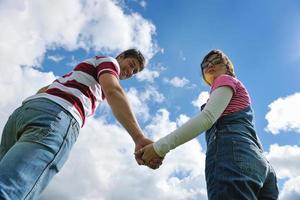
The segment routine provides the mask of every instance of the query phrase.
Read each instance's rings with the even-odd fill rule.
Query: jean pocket
[[[250,141],[242,140],[233,140],[233,155],[234,161],[235,163],[243,174],[253,177],[260,176],[260,177],[265,175],[267,168],[267,161],[264,159],[262,151],[256,145]]]
[[[74,118],[71,122],[70,127],[67,134],[66,139],[65,137],[61,146],[53,164],[53,168],[54,168],[56,172],[58,172],[60,171],[67,160],[71,151],[71,150],[77,139],[79,132],[79,128],[80,128],[78,123]]]
[[[57,174],[60,170],[61,171],[62,168],[66,162],[69,156],[69,152],[68,151],[64,152],[66,151],[62,152],[61,152],[59,156],[57,156],[57,157],[52,165],[52,167],[56,172]]]
[[[26,129],[27,130],[23,132],[19,139],[19,141],[21,141],[26,142],[24,141],[31,142],[40,142],[46,137],[50,134],[51,134],[51,129],[45,128],[30,127]]]
[[[39,113],[48,114],[55,117],[55,118],[60,119],[61,119],[60,113],[62,112],[54,109],[49,108],[51,107],[42,108],[38,107],[28,107],[24,109],[26,110],[24,111],[31,112],[35,112]]]

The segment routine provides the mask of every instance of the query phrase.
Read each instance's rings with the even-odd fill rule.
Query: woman
[[[251,107],[250,97],[244,85],[235,76],[233,64],[225,54],[219,50],[211,50],[204,58],[201,64],[201,69],[204,81],[211,86],[210,97],[206,104],[202,106],[202,112],[188,121],[176,130],[156,142],[145,147],[138,152],[142,157],[146,164],[150,164],[154,158],[164,157],[169,151],[186,142],[196,137],[201,133],[206,131],[206,138],[207,146],[205,171],[208,196],[209,200],[224,199],[228,200],[259,199],[278,199],[278,192],[276,175],[272,167],[263,154],[262,146],[256,134],[253,123],[253,113]]]

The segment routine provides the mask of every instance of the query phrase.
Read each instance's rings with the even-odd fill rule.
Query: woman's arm
[[[218,88],[212,92],[208,101],[205,107],[201,113],[194,117],[189,120],[180,127],[171,133],[155,142],[153,145],[154,150],[158,155],[162,157],[166,154],[171,150],[184,143],[191,140],[196,137],[201,133],[207,130],[212,127],[212,126],[222,114],[228,105],[233,95],[232,88],[225,86]]]

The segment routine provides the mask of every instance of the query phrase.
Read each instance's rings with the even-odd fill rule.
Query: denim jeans
[[[80,128],[78,122],[69,113],[56,103],[44,98],[39,98],[24,103],[21,107],[17,108],[9,118],[4,128],[1,141],[0,150],[0,199],[11,200],[36,199],[56,173],[58,173],[68,157],[70,151],[77,138]]]
[[[263,150],[260,142],[257,136],[252,123],[253,117],[251,108],[249,107],[238,112],[220,118],[206,133],[206,138],[207,146],[205,171],[207,187],[208,197],[209,200],[273,200],[278,199],[278,191],[276,175],[272,167],[263,154]]]

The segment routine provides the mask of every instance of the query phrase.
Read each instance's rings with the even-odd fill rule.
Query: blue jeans
[[[10,200],[37,199],[39,195],[48,184],[55,174],[59,172],[61,168],[67,159],[70,151],[78,136],[80,127],[77,121],[69,113],[56,103],[44,98],[39,98],[24,103],[21,107],[17,108],[9,118],[4,128],[1,141],[0,150],[0,199]]]
[[[273,200],[278,199],[278,191],[276,175],[272,167],[265,157],[264,158],[262,147],[253,127],[252,120],[252,109],[249,107],[241,111],[221,118],[215,123],[213,127],[206,132],[206,138],[207,146],[205,171],[207,187],[208,197],[209,200]]]

